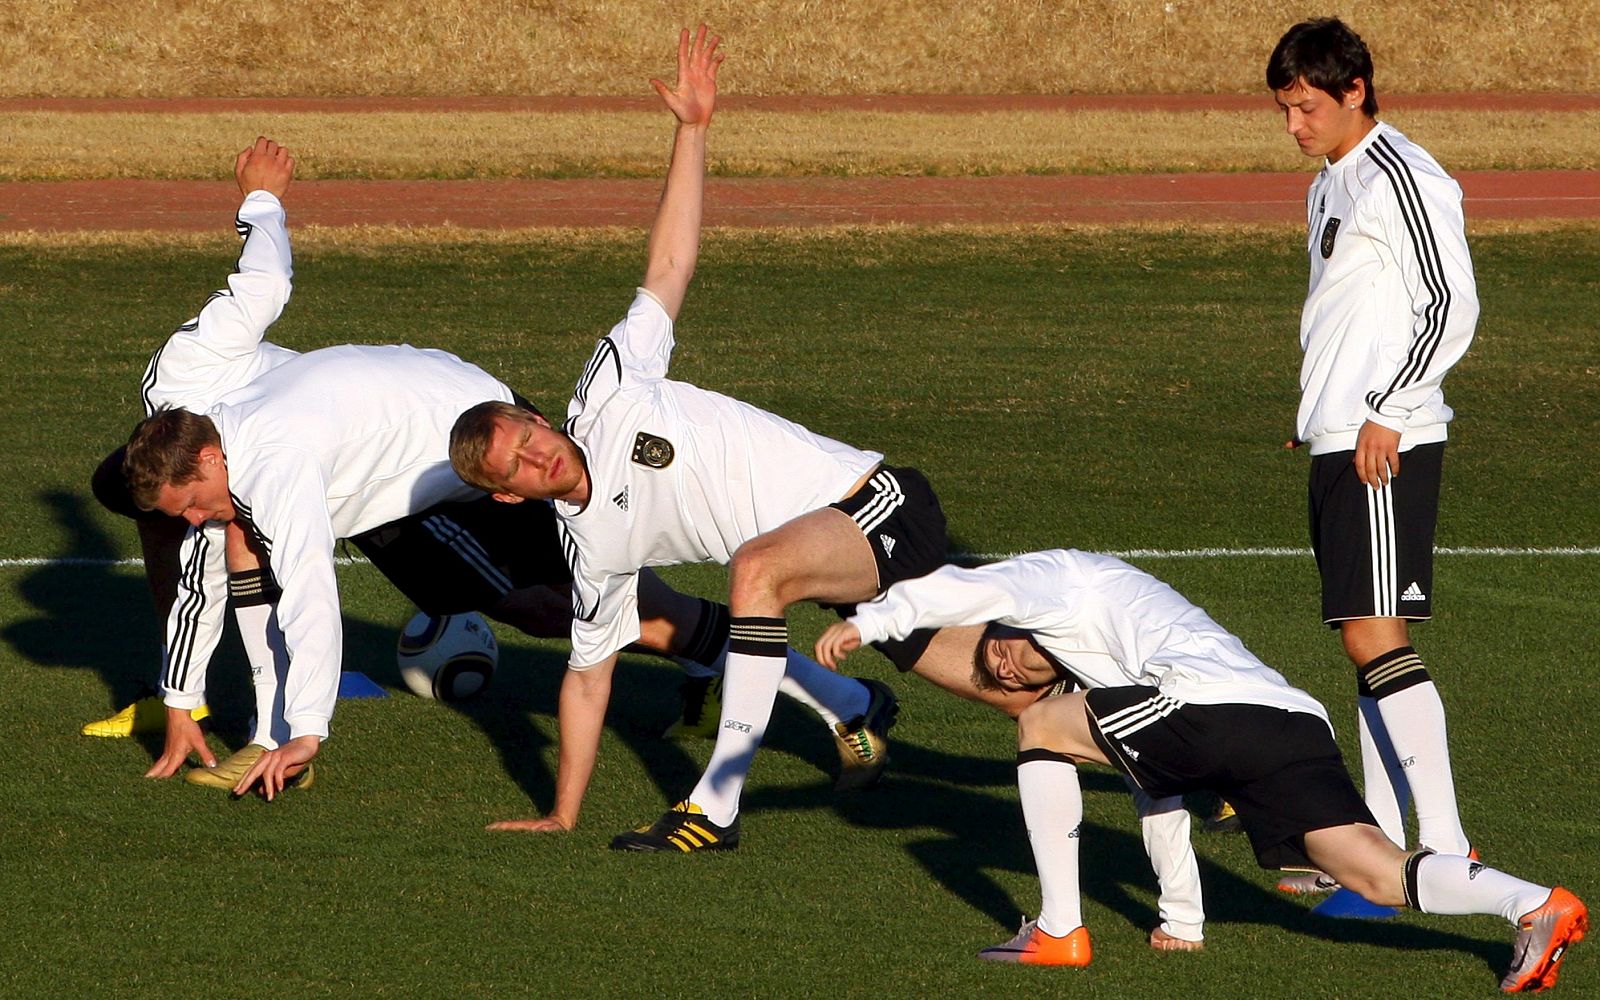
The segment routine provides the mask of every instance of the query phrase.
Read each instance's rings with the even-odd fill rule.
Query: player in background
[[[1517,928],[1512,964],[1500,987],[1511,993],[1553,985],[1565,952],[1587,932],[1587,908],[1570,892],[1529,883],[1459,854],[1403,850],[1379,829],[1344,768],[1324,707],[1251,654],[1241,642],[1169,586],[1117,558],[1069,550],[1032,553],[970,570],[952,566],[896,585],[818,638],[816,659],[831,667],[863,643],[903,637],[918,629],[991,623],[974,666],[979,683],[1011,690],[1037,690],[1070,676],[1087,690],[1039,700],[1019,718],[1018,786],[1043,893],[1042,913],[1009,942],[979,952],[983,959],[1078,967],[1089,964],[1093,947],[1082,919],[1078,883],[1082,803],[1076,764],[1087,761],[1114,766],[1151,796],[1177,796],[1204,788],[1232,802],[1263,868],[1314,865],[1374,902],[1446,914],[1500,914]]]
[[[1440,383],[1472,341],[1479,308],[1464,226],[1461,188],[1425,150],[1377,118],[1371,55],[1358,35],[1336,18],[1297,23],[1280,39],[1267,64],[1266,81],[1302,154],[1325,160],[1306,198],[1310,279],[1300,327],[1303,360],[1296,440],[1310,450],[1309,499],[1311,538],[1321,575],[1324,622],[1337,630],[1356,672],[1365,799],[1389,839],[1403,847],[1408,792],[1416,807],[1419,843],[1444,853],[1466,855],[1471,849],[1459,818],[1442,701],[1426,666],[1409,639],[1407,623],[1431,617],[1433,547],[1443,454],[1452,410],[1444,401]],[[1279,887],[1294,892],[1331,890],[1334,881],[1314,874],[1286,879]]]
[[[193,752],[207,767],[186,773],[189,782],[232,789],[262,754],[289,740],[282,683],[290,663],[276,612],[281,592],[261,550],[236,521],[205,521],[194,527],[185,518],[138,510],[127,487],[122,447],[95,471],[93,491],[107,507],[137,520],[152,594],[165,621],[163,664],[153,713],[141,702],[87,729],[127,736],[139,725],[152,732],[165,722],[166,746],[146,776],[170,777]],[[566,562],[556,543],[553,515],[546,504],[513,511],[467,489],[469,500],[439,504],[351,539],[413,602],[435,614],[476,609],[537,637],[567,636],[571,624]],[[154,353],[141,388],[147,416],[169,406],[199,412],[301,354],[263,339],[289,299],[292,273],[290,247],[281,200],[293,175],[294,160],[279,144],[263,138],[236,158],[236,174],[244,197],[236,225],[245,240],[236,275]],[[220,636],[224,609],[230,597],[254,678],[257,724],[246,746],[218,765],[196,721],[203,716],[206,669]],[[675,592],[651,574],[642,582],[642,650],[680,656],[684,669],[710,675],[726,647],[726,607]],[[804,683],[804,667],[796,668],[803,681],[789,681],[784,690],[831,722],[837,744],[853,747],[859,738],[849,716],[835,716],[825,694],[816,697]],[[869,768],[843,749],[842,787],[861,781]],[[811,672],[836,688],[837,678],[806,660]],[[447,462],[442,434],[437,465]],[[453,412],[440,415],[446,429]]]

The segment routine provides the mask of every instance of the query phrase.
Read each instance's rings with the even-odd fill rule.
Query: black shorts
[[[881,466],[855,494],[830,506],[852,517],[871,546],[877,570],[879,595],[897,582],[922,576],[947,563],[948,539],[946,520],[936,495],[924,475],[914,468]],[[933,635],[933,630],[918,630],[902,640],[889,640],[872,644],[903,672],[910,671],[925,651]],[[832,605],[843,619],[854,613],[855,605]]]
[[[1356,823],[1377,824],[1348,774],[1327,722],[1308,713],[1250,704],[1197,705],[1180,703],[1149,686],[1090,689],[1085,696],[1091,731],[1103,754],[1154,799],[1200,790],[1215,791],[1234,806],[1262,868],[1310,868],[1304,849],[1305,832]]]
[[[1373,490],[1359,482],[1352,462],[1353,450],[1313,456],[1308,487],[1310,535],[1322,579],[1324,621],[1333,627],[1343,620],[1378,617],[1424,620],[1431,617],[1433,540],[1436,526],[1444,442],[1414,447],[1401,454],[1401,473],[1380,490]]]
[[[473,501],[442,503],[349,539],[403,593],[423,611],[436,615],[488,610],[497,604],[508,592],[536,585],[568,585],[571,572],[558,540],[553,507],[549,502],[530,500],[510,505],[486,496]]]

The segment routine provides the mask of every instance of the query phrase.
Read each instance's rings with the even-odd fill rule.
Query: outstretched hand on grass
[[[259,783],[258,793],[270,801],[291,781],[300,775],[317,753],[321,742],[320,737],[308,735],[295,738],[277,748],[264,752],[234,787],[233,794],[237,798],[246,795]]]
[[[670,88],[661,80],[652,78],[649,83],[660,95],[669,108],[683,125],[703,127],[709,125],[714,109],[716,90],[716,73],[725,56],[716,52],[721,37],[708,34],[707,27],[701,23],[692,41],[688,28],[680,32],[676,86]]]
[[[165,778],[173,776],[192,753],[208,768],[217,766],[217,759],[207,744],[201,727],[193,718],[188,709],[169,708],[165,709],[167,722],[163,753],[144,775],[149,778]]]

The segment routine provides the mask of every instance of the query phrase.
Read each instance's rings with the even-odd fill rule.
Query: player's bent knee
[[[1087,726],[1073,726],[1073,720],[1083,718],[1084,702],[1081,692],[1035,702],[1020,713],[1017,720],[1019,749],[1048,749],[1079,755],[1084,734],[1077,731]]]
[[[769,609],[775,604],[785,607],[793,601],[785,597],[781,560],[775,547],[766,543],[759,537],[746,543],[735,552],[729,564],[729,592],[730,606],[736,609]]]

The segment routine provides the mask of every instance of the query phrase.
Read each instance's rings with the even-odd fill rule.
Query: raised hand
[[[705,25],[701,24],[692,40],[688,28],[680,32],[676,86],[670,88],[660,79],[651,79],[650,83],[683,125],[709,125],[714,109],[716,90],[716,73],[724,57],[716,49],[720,41],[719,36],[709,35]]]
[[[292,178],[296,162],[285,147],[261,135],[255,141],[253,145],[242,150],[236,158],[235,172],[242,196],[257,190],[265,190],[281,200],[286,192]]]

